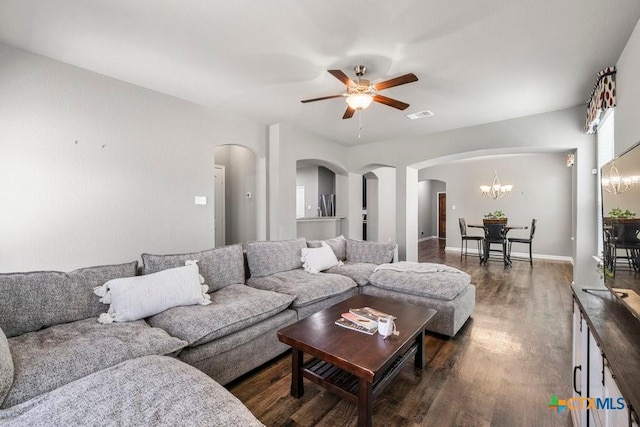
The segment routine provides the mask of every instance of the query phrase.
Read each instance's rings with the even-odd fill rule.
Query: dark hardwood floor
[[[472,317],[453,339],[431,335],[426,338],[426,366],[421,372],[408,364],[373,404],[373,424],[382,426],[571,426],[569,411],[558,414],[546,406],[552,393],[563,399],[571,394],[571,324],[572,306],[571,289],[572,267],[569,263],[535,260],[532,269],[527,261],[514,261],[511,269],[505,269],[500,261],[490,261],[488,266],[480,266],[476,255],[461,261],[458,253],[444,252],[444,241],[431,240],[419,243],[419,261],[444,263],[469,272],[476,287],[476,308]],[[305,395],[299,400],[290,396],[290,352],[229,385],[229,389],[267,426],[355,426],[357,418],[356,406],[340,399],[305,379]]]

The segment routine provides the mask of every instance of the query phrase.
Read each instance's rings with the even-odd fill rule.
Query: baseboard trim
[[[418,243],[419,242],[435,239],[439,239],[438,238],[437,236],[429,236],[427,237],[426,237],[418,239]]]
[[[570,262],[572,265],[574,261],[572,257],[568,256],[564,256],[541,254],[533,253],[533,259],[550,260],[568,262]],[[512,259],[521,258],[528,259],[529,255],[528,253],[512,252]],[[460,253],[461,249],[460,247],[445,247],[445,251],[452,252],[456,252]],[[478,255],[478,249],[469,247],[468,250],[468,254]]]

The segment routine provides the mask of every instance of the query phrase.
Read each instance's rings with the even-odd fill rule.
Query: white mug
[[[378,320],[378,331],[380,335],[386,338],[396,333],[396,326],[394,321],[392,317],[388,316],[389,317],[380,317]]]

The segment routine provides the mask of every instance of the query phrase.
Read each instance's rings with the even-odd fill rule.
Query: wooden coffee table
[[[276,332],[280,341],[292,347],[292,372],[291,395],[299,399],[304,393],[303,377],[323,387],[341,397],[358,404],[358,426],[372,426],[371,414],[372,402],[399,372],[401,368],[413,355],[415,367],[422,369],[424,365],[424,332],[426,324],[436,314],[435,310],[390,299],[359,294]],[[384,339],[378,334],[370,335],[340,327],[333,323],[351,308],[357,308],[367,306],[397,317],[396,323],[399,335]],[[314,357],[306,363],[302,363],[304,352]]]

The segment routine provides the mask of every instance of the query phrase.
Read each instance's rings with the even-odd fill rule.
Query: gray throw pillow
[[[361,241],[346,239],[346,260],[352,262],[363,262],[377,264],[391,263],[393,259],[396,243],[385,243]]]
[[[6,336],[0,328],[0,408],[13,383],[14,369],[13,359],[10,352],[8,342]]]
[[[142,254],[141,257],[143,261],[143,271],[144,275],[158,272],[164,270],[184,266],[186,260],[198,260],[199,273],[204,277],[205,283],[209,288],[209,292],[221,289],[231,284],[244,284],[245,280],[244,263],[242,246],[238,244],[203,251],[183,254],[162,255]]]
[[[53,271],[0,274],[0,326],[8,338],[54,325],[98,316],[106,311],[106,307],[93,292],[94,287],[101,286],[108,280],[118,278],[135,276],[138,262],[134,261],[130,263],[83,268],[68,273]]]
[[[301,254],[301,249],[307,247],[306,240],[303,238],[293,240],[277,241],[269,241],[251,242],[247,243],[247,256],[250,272],[252,277],[262,277],[277,273],[296,269],[302,267]]]

